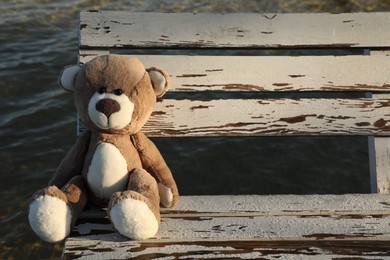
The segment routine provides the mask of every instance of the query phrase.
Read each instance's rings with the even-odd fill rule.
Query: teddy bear
[[[179,195],[177,186],[171,172],[156,146],[141,130],[153,111],[157,98],[163,96],[170,86],[169,75],[163,69],[156,67],[146,69],[140,60],[132,56],[110,54],[97,57],[84,64],[65,67],[59,78],[59,85],[67,91],[73,92],[75,105],[80,118],[87,128],[63,159],[47,187],[36,191],[30,200],[28,217],[31,228],[42,240],[53,243],[61,241],[67,237],[87,202],[107,209],[107,214],[117,232],[131,239],[149,239],[157,233],[160,222],[160,204],[165,207],[173,207],[178,203]]]

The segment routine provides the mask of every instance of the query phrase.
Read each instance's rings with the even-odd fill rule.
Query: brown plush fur
[[[35,193],[32,200],[44,195],[55,196],[66,202],[72,211],[72,225],[88,201],[102,207],[109,206],[108,211],[114,205],[125,198],[130,198],[145,202],[160,222],[159,206],[160,198],[157,184],[165,186],[172,192],[173,198],[169,206],[175,206],[179,198],[177,186],[169,169],[157,148],[140,130],[148,119],[156,102],[156,95],[162,96],[168,88],[169,81],[166,72],[157,68],[151,68],[151,70],[159,71],[165,78],[166,84],[161,92],[156,94],[149,74],[138,59],[117,55],[108,55],[98,57],[79,68],[72,82],[72,88],[64,87],[74,92],[75,105],[82,120],[90,130],[82,134],[63,160],[49,183],[49,187]],[[112,145],[117,148],[127,164],[128,185],[114,193],[110,199],[100,197],[90,188],[87,180],[93,158],[98,146],[103,143]],[[134,106],[131,121],[125,127],[118,129],[111,128],[103,129],[96,125],[91,118],[88,106],[89,102],[102,86],[105,88],[106,93],[114,93],[119,87],[123,95],[126,95]],[[103,109],[115,112],[118,108],[118,104],[114,101],[105,103]]]

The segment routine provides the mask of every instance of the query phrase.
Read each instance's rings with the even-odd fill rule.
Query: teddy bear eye
[[[114,92],[115,95],[119,96],[124,92],[120,89],[115,89]]]
[[[100,88],[99,86],[98,93],[101,94],[106,93],[107,89],[106,91],[106,87],[102,86]]]

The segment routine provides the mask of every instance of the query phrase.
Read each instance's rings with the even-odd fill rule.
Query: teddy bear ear
[[[59,77],[58,84],[64,89],[68,91],[73,92],[74,90],[75,80],[78,74],[81,70],[81,66],[77,65],[72,65],[64,68]]]
[[[147,71],[149,73],[154,91],[157,97],[162,97],[166,92],[170,86],[170,81],[168,73],[162,69],[157,67],[151,67],[153,68],[148,68]]]

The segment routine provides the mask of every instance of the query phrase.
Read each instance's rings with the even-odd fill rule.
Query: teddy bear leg
[[[47,242],[53,243],[61,241],[68,236],[82,208],[85,206],[87,198],[86,193],[85,186],[81,176],[72,178],[61,190],[55,186],[51,186],[37,191],[32,197],[29,208],[29,215],[28,215],[30,226],[41,239]]]
[[[87,190],[83,177],[80,175],[72,178],[62,189],[62,190],[66,196],[68,201],[68,204],[71,208],[72,212],[72,216],[71,229],[76,223],[76,221],[87,203],[88,197]]]
[[[149,173],[142,169],[136,169],[130,173],[128,188],[125,192],[115,192],[111,197],[108,209],[108,214],[114,226],[117,231],[131,239],[147,239],[154,236],[158,231],[160,220],[159,203],[160,199],[159,197],[157,183],[153,177]]]

